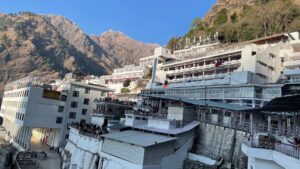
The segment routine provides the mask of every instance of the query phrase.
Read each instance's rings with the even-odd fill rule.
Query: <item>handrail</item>
[[[259,140],[250,138],[247,138],[244,142],[244,144],[253,148],[257,148],[273,150],[277,152],[279,152],[291,157],[293,157],[300,160],[300,145],[296,146],[297,145],[292,145],[276,142],[265,141],[263,142],[259,142]]]

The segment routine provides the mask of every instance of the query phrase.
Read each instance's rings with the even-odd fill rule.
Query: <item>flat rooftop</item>
[[[129,130],[121,132],[113,133],[102,135],[102,137],[113,140],[119,141],[125,143],[132,144],[143,147],[148,147],[153,145],[160,144],[173,141],[177,139],[178,138],[172,137],[170,137],[157,134],[141,132],[142,131]]]

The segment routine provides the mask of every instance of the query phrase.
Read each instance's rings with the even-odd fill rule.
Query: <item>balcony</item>
[[[245,141],[242,145],[242,151],[249,157],[265,160],[272,161],[283,167],[287,169],[298,169],[300,165],[300,151],[299,147],[294,146],[280,143],[267,143],[269,142],[260,143],[256,140],[253,140],[249,138],[249,139]]]
[[[300,67],[300,60],[291,60],[293,61],[288,61],[284,62],[283,66],[284,64],[284,67],[293,69],[296,68]]]
[[[300,73],[300,69],[288,69],[284,70],[283,74],[288,76],[293,75],[299,75]]]
[[[290,55],[291,58],[295,60],[300,60],[300,52],[292,52]]]

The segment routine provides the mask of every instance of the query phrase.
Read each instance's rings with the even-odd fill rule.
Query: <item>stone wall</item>
[[[241,145],[247,134],[247,133],[240,131],[219,126],[208,124],[200,123],[197,133],[197,138],[195,141],[193,149],[194,153],[199,154],[215,159],[221,157],[225,160],[221,168],[236,169],[247,169],[247,157],[242,153],[241,149]]]

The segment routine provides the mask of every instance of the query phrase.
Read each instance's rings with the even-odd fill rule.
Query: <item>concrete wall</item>
[[[195,154],[203,155],[211,158],[222,157],[224,158],[224,167],[229,168],[232,164],[236,168],[246,168],[247,161],[247,157],[243,154],[240,148],[246,134],[245,132],[238,131],[231,129],[213,125],[201,123],[198,130],[196,139],[194,147],[195,147]]]
[[[106,153],[125,160],[138,165],[143,165],[144,157],[144,153],[145,151],[143,147],[133,145],[125,143],[115,141],[107,139],[105,139],[103,143],[102,150],[102,152]]]
[[[162,158],[161,167],[161,169],[182,169],[184,161],[187,157],[188,153],[191,148],[193,144],[193,138],[191,138],[185,142],[180,148],[176,149],[176,151],[172,154],[168,156]]]
[[[67,143],[65,149],[69,151],[71,154],[71,160],[70,164],[75,168],[73,169],[93,169],[96,167],[95,164],[96,161],[99,157],[98,152],[99,152],[102,145],[102,140],[90,137],[89,137],[79,134],[78,130],[71,128],[70,131],[69,141]]]
[[[37,128],[62,128],[62,124],[57,124],[56,122],[56,118],[59,117],[63,117],[64,115],[63,113],[58,112],[58,106],[60,101],[58,100],[51,99],[45,98],[43,96],[43,89],[41,88],[37,88],[31,87],[29,95],[30,99],[28,99],[28,100],[24,121],[24,126],[32,127]]]

